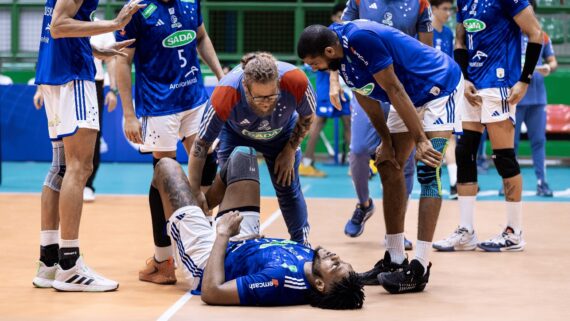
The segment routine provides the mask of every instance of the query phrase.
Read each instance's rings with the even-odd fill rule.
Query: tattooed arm
[[[298,148],[305,137],[309,131],[312,123],[314,119],[314,114],[306,116],[299,116],[292,134],[289,141],[289,145],[294,152]]]

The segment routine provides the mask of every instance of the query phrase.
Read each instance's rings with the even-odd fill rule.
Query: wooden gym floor
[[[327,311],[305,306],[277,308],[234,307],[208,307],[197,297],[186,294],[183,281],[174,286],[160,286],[138,281],[138,271],[153,252],[150,218],[146,196],[98,196],[96,203],[85,204],[81,229],[81,249],[88,265],[103,275],[121,282],[119,290],[111,293],[59,293],[51,289],[36,289],[30,284],[35,272],[39,244],[40,194],[0,194],[0,254],[0,320],[208,320],[394,320],[570,320],[570,244],[567,237],[570,224],[570,203],[524,202],[524,224],[527,249],[519,253],[498,253],[471,252],[431,254],[432,267],[430,281],[424,293],[401,295],[389,295],[380,287],[367,287],[364,309],[357,311]],[[358,270],[369,269],[383,254],[384,227],[379,200],[375,216],[368,221],[364,235],[352,240],[343,234],[344,225],[353,209],[354,201],[346,199],[308,199],[312,245],[321,245],[336,252]],[[476,230],[481,240],[498,234],[505,219],[502,202],[489,201],[477,203]],[[274,198],[262,198],[262,221],[265,236],[288,237]],[[445,200],[436,233],[436,239],[447,236],[458,222],[458,203]],[[407,237],[415,241],[417,201],[412,201],[406,223]]]

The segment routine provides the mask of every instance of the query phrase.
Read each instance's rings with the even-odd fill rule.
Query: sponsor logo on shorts
[[[463,24],[466,31],[469,32],[474,33],[482,31],[486,29],[486,24],[482,21],[478,19],[472,18],[464,20]]]
[[[375,87],[375,85],[374,83],[370,83],[360,88],[352,88],[352,90],[362,95],[366,96],[370,95],[373,91]]]
[[[163,46],[167,48],[174,48],[183,46],[188,44],[192,42],[196,37],[196,32],[192,30],[180,30],[173,33],[167,37],[162,41]]]
[[[151,4],[147,6],[145,10],[142,12],[142,16],[146,19],[147,19],[156,11],[157,7],[155,4],[151,3]]]
[[[256,132],[252,132],[245,129],[242,130],[242,134],[245,136],[249,137],[256,140],[268,140],[272,139],[278,135],[282,130],[282,128],[277,128],[279,129],[275,129],[268,131]]]

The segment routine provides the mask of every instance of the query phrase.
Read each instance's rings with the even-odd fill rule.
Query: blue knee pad
[[[420,198],[441,198],[442,195],[441,190],[441,178],[440,174],[441,168],[441,164],[435,168],[427,165],[420,160],[417,165],[417,172],[418,180],[421,185],[421,191]],[[439,137],[431,139],[432,146],[438,151],[444,154],[448,143],[448,139]]]
[[[259,182],[259,171],[255,149],[243,146],[236,146],[234,149],[220,172],[220,176],[225,185],[228,186],[235,182],[245,180],[251,180]]]

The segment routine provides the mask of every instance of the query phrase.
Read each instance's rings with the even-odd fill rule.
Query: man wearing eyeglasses
[[[213,92],[202,119],[198,135],[194,142],[190,156],[189,176],[193,194],[201,208],[206,212],[209,208],[205,197],[199,188],[207,151],[218,136],[220,143],[218,153],[219,164],[221,169],[236,146],[244,146],[253,147],[264,156],[285,222],[292,240],[301,243],[308,243],[309,224],[307,218],[307,209],[299,181],[298,169],[301,158],[300,143],[308,132],[314,117],[315,109],[315,98],[313,90],[305,74],[293,65],[278,61],[270,53],[258,52],[245,55],[238,66],[222,79]]]

